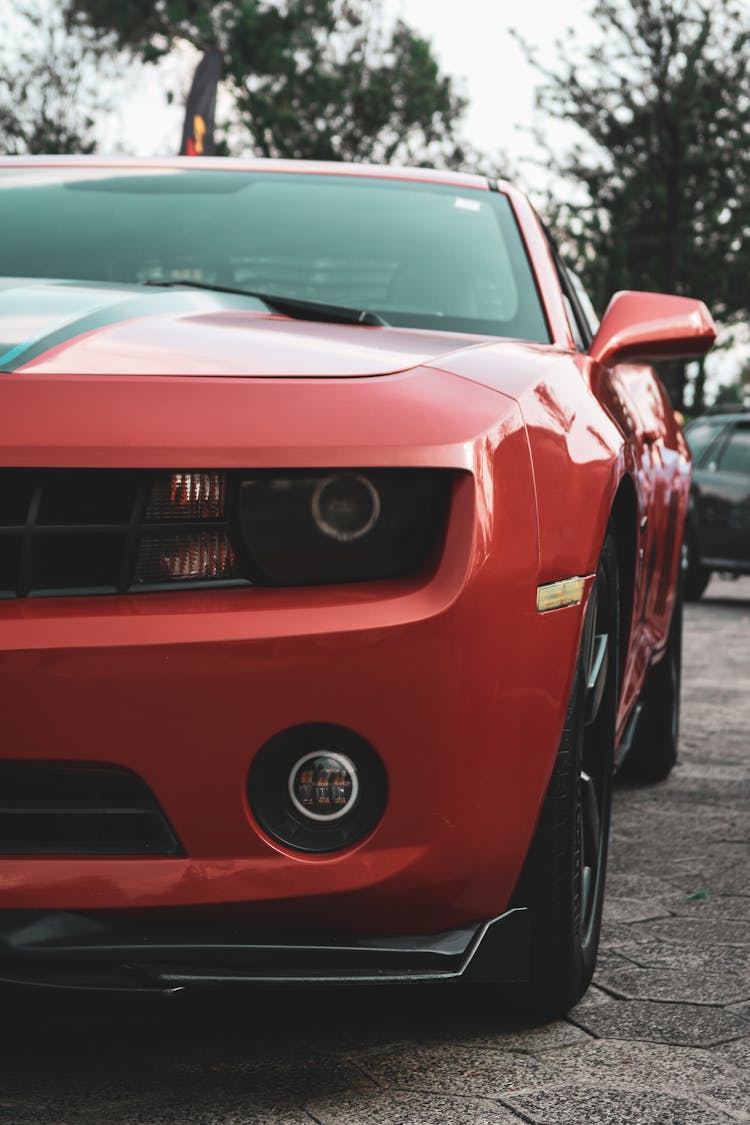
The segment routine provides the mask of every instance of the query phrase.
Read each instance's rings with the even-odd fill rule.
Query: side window
[[[600,320],[588,295],[579,277],[571,271],[567,270],[571,285],[577,297],[580,308],[583,315],[586,320],[591,336],[595,335],[599,327]]]
[[[721,453],[718,462],[718,470],[726,472],[733,472],[750,475],[750,424],[741,423],[735,427]]]
[[[544,229],[556,269],[562,292],[565,309],[574,342],[579,351],[586,351],[590,344],[594,333],[581,304],[576,286],[571,275],[563,263],[553,238],[545,225]],[[583,291],[579,281],[577,286]],[[590,303],[586,297],[589,308]]]
[[[715,441],[725,428],[725,423],[717,419],[712,420],[698,420],[686,428],[685,435],[695,463],[699,465],[706,460],[705,453],[713,446]]]
[[[585,351],[587,347],[576,316],[574,307],[567,293],[563,289],[563,299],[568,321],[575,344],[579,351]]]

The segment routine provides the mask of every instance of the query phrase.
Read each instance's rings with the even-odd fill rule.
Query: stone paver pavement
[[[122,1125],[503,1125],[521,1121],[538,1125],[709,1125],[750,1119],[750,578],[727,584],[714,578],[702,603],[686,610],[681,759],[668,783],[642,788],[620,785],[616,788],[608,894],[601,954],[595,984],[566,1020],[540,1026],[524,1026],[449,989],[252,991],[222,1002],[153,998],[141,1001],[69,998],[5,998],[0,1036],[0,1123],[71,1125],[100,1122]]]

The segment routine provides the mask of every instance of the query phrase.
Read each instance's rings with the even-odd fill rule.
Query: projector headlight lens
[[[239,494],[239,522],[250,579],[260,584],[288,586],[368,581],[411,574],[424,564],[434,549],[445,518],[454,473],[444,470],[418,469],[373,469],[330,471],[296,470],[259,472],[243,477]]]
[[[379,518],[381,507],[379,494],[370,480],[361,475],[347,474],[327,478],[320,482],[313,493],[312,502],[312,511],[315,524],[323,533],[340,542],[347,542],[358,539],[370,532]]]

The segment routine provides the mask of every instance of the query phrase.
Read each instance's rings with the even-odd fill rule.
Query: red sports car
[[[0,685],[4,733],[0,766],[0,978],[8,983],[140,989],[266,981],[460,980],[509,986],[530,1010],[562,1012],[583,993],[593,973],[602,907],[613,769],[663,778],[675,760],[680,676],[680,605],[676,587],[690,476],[690,453],[650,360],[703,354],[715,340],[711,317],[698,300],[625,291],[614,296],[600,324],[527,200],[508,184],[443,172],[341,165],[225,160],[128,162],[43,158],[0,161]]]

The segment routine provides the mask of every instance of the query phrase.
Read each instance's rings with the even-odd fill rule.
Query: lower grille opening
[[[179,841],[149,787],[132,771],[115,766],[12,761],[0,763],[0,855],[139,855],[172,856],[184,854]]]

